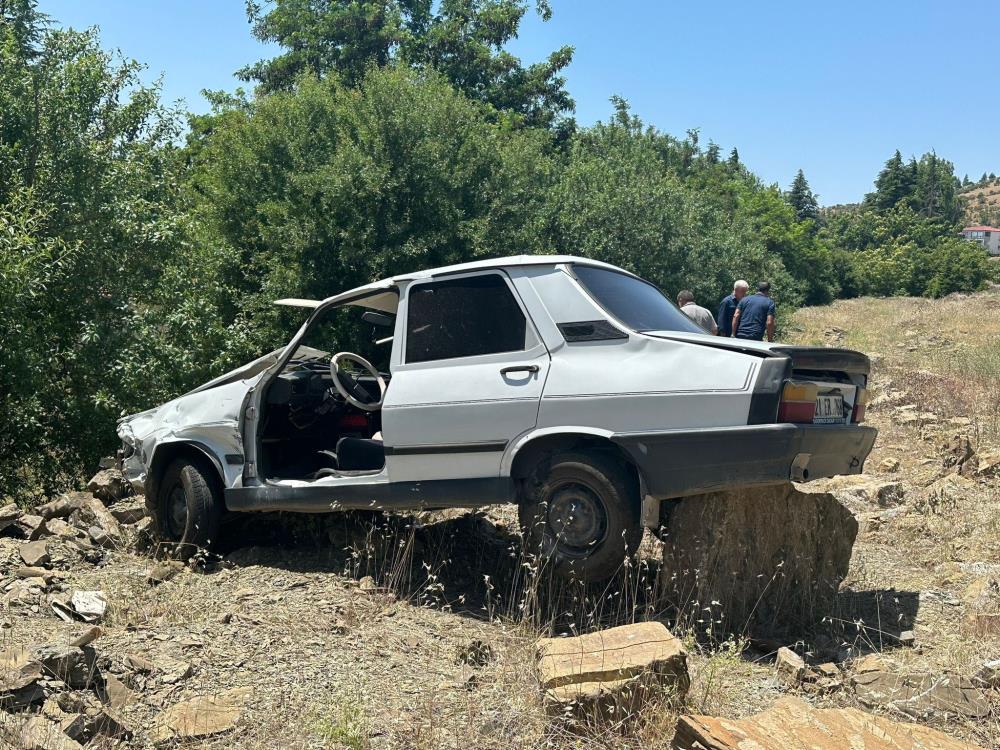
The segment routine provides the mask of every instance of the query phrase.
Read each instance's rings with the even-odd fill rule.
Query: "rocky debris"
[[[145,676],[158,678],[161,683],[171,685],[182,681],[193,675],[193,667],[189,662],[162,654],[158,654],[151,658],[135,654],[127,654],[124,659],[124,666],[132,673]]]
[[[22,726],[19,737],[20,747],[24,750],[82,750],[83,745],[67,736],[60,725],[41,716],[31,716]]]
[[[24,515],[20,508],[15,504],[11,503],[0,507],[0,533],[8,527],[14,524]]]
[[[603,630],[577,637],[539,639],[537,645],[537,667],[540,685],[545,692],[545,703],[550,714],[570,718],[622,717],[633,712],[646,697],[656,692],[669,692],[681,699],[686,695],[690,682],[687,667],[687,653],[680,641],[660,622],[645,622]]]
[[[671,511],[660,577],[664,602],[682,613],[711,606],[711,623],[699,625],[699,637],[707,630],[719,636],[734,630],[755,637],[786,642],[832,612],[840,583],[846,577],[858,525],[853,515],[831,493],[789,484],[708,494],[680,500]]]
[[[69,496],[64,496],[38,506],[34,509],[35,513],[47,521],[58,518],[67,518],[80,507],[75,497]]]
[[[882,657],[877,654],[869,654],[854,661],[851,666],[854,673],[859,674],[878,671],[885,671],[888,667],[887,663]]]
[[[991,689],[1000,690],[1000,659],[985,661],[983,666],[972,678],[974,683],[982,687]]]
[[[937,714],[959,715],[970,718],[980,718],[989,714],[990,708],[983,692],[972,680],[956,674],[946,673],[941,675],[921,674],[900,674],[878,670],[853,675],[852,683],[859,702],[869,706],[895,709],[915,718],[928,717]]]
[[[106,468],[101,470],[88,482],[87,489],[94,497],[108,505],[112,504],[127,497],[131,494],[131,486],[121,471],[116,468]]]
[[[29,541],[34,541],[40,538],[46,531],[46,524],[44,519],[40,516],[33,514],[24,514],[19,518],[15,524],[22,537]]]
[[[182,562],[174,560],[164,560],[155,564],[146,574],[146,582],[152,585],[156,585],[161,584],[171,579],[183,570],[185,566]]]
[[[58,597],[50,597],[50,605],[57,616],[68,622],[79,620],[90,623],[96,623],[102,620],[107,607],[107,600],[102,591],[75,591],[68,601]]]
[[[984,479],[1000,477],[1000,453],[993,453],[984,455],[979,457],[978,466],[976,473],[976,477]]]
[[[109,705],[113,710],[119,710],[133,703],[137,700],[137,694],[120,680],[112,674],[109,673],[104,675],[104,683],[101,697],[103,702]]]
[[[32,567],[40,567],[46,565],[50,560],[49,552],[45,541],[34,541],[20,546],[19,553],[25,565]]]
[[[894,473],[898,471],[901,465],[900,459],[893,457],[887,457],[880,462],[878,466],[879,471],[883,473]]]
[[[907,426],[920,426],[937,424],[939,420],[936,414],[929,412],[916,410],[915,405],[906,405],[908,406],[897,407],[895,411],[895,422],[900,425]]]
[[[65,682],[69,687],[76,689],[84,689],[90,686],[94,678],[96,659],[96,654],[91,648],[67,646],[50,645],[36,649],[33,653],[33,659],[39,663],[45,673]]]
[[[955,507],[959,501],[975,490],[976,485],[973,481],[959,474],[953,473],[945,476],[933,482],[918,492],[914,502],[914,507],[922,511],[938,514]]]
[[[251,693],[249,688],[234,688],[215,695],[199,697],[178,703],[164,711],[156,718],[150,737],[153,742],[161,742],[172,739],[186,740],[211,736],[233,729],[240,719],[243,708]]]
[[[147,511],[144,497],[139,497],[116,503],[108,509],[119,524],[126,525],[136,524],[147,516]]]
[[[978,469],[978,458],[969,437],[965,435],[954,435],[942,447],[944,454],[943,465],[945,469],[952,473],[956,473],[966,477],[973,477]]]
[[[854,506],[859,510],[864,511],[870,506],[889,507],[898,505],[905,499],[906,489],[902,482],[882,480],[865,475],[845,475],[823,480],[817,486],[833,494],[842,501]]]
[[[790,748],[809,748],[813,750],[951,750],[980,750],[975,746],[955,739],[935,729],[915,724],[897,722],[882,716],[875,716],[856,709],[818,709],[801,700],[789,697],[780,699],[767,711],[739,720],[731,720],[708,716],[682,716],[678,721],[672,747],[676,750],[741,750],[752,747],[756,750],[786,750]]]
[[[379,587],[372,576],[367,575],[358,580],[358,587],[360,591],[368,593],[374,593],[380,591]]]
[[[782,676],[795,683],[801,682],[805,676],[806,668],[805,662],[802,657],[787,647],[782,647],[777,650],[775,665],[776,671]]]

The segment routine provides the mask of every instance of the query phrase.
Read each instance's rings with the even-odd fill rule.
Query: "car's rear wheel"
[[[159,501],[157,507],[157,525],[160,537],[173,547],[175,556],[187,557],[199,549],[207,548],[216,540],[223,509],[222,493],[216,473],[203,462],[179,458],[168,466],[159,485]]]
[[[526,481],[519,509],[520,520],[528,548],[559,576],[588,582],[606,580],[619,570],[625,560],[635,554],[642,537],[638,491],[634,479],[623,462],[608,454],[568,452],[554,455],[540,463]]]

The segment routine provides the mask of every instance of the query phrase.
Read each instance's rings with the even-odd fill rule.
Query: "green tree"
[[[909,167],[904,164],[901,152],[897,149],[892,157],[887,161],[877,177],[875,183],[875,191],[867,195],[864,203],[878,210],[890,210],[900,202],[911,198],[915,187],[915,166]]]
[[[819,209],[817,199],[810,187],[804,175],[803,170],[799,169],[785,197],[794,210],[796,217],[799,221],[809,220],[814,221],[819,221]]]
[[[574,108],[561,73],[572,59],[572,47],[563,47],[551,54],[546,61],[526,66],[504,48],[515,37],[528,5],[522,0],[370,0],[274,0],[265,4],[248,2],[248,13],[254,35],[262,41],[276,43],[286,50],[273,59],[261,61],[237,72],[243,80],[258,82],[261,94],[291,89],[303,74],[319,78],[335,72],[348,86],[358,85],[371,64],[382,68],[395,61],[410,67],[434,67],[464,94],[516,115],[525,125],[549,127]],[[551,15],[547,0],[538,0],[537,10],[545,20]]]
[[[136,334],[125,325],[133,305],[149,305],[157,298],[163,263],[185,239],[185,222],[179,212],[170,145],[179,133],[177,119],[159,106],[156,90],[141,85],[138,63],[114,60],[101,50],[93,33],[45,29],[45,18],[33,13],[34,3],[4,3],[0,39],[0,285],[3,289],[0,325],[0,496],[49,490],[75,478],[115,443],[113,425],[121,410],[137,403],[133,397],[147,385],[133,377],[129,348]],[[17,20],[10,23],[12,6]]]

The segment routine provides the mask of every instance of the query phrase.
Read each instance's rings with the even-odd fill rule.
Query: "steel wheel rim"
[[[592,487],[577,481],[566,481],[553,488],[549,494],[547,517],[547,523],[563,551],[578,556],[584,556],[590,553],[605,539],[607,532],[607,515],[599,495]]]

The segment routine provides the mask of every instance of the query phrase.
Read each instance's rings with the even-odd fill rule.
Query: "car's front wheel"
[[[623,561],[635,554],[641,540],[640,503],[636,483],[624,464],[611,455],[597,452],[593,453],[566,452],[554,455],[540,463],[525,483],[519,509],[520,520],[528,548],[560,576],[583,581],[601,581],[609,578],[622,567]]]
[[[174,547],[175,555],[185,557],[202,548],[208,548],[217,536],[223,508],[221,488],[214,472],[202,462],[197,462],[187,459],[178,459],[168,466],[159,485],[159,501],[157,505],[157,525],[160,537]]]

